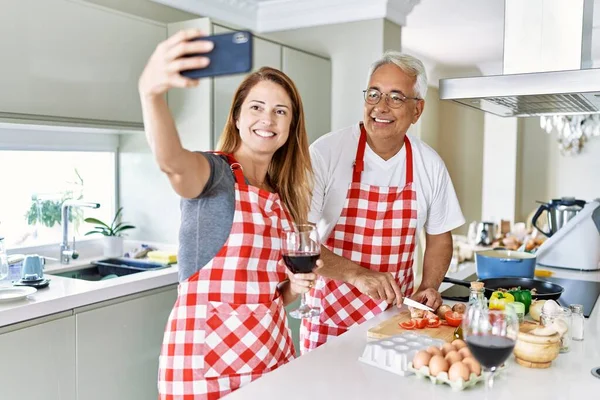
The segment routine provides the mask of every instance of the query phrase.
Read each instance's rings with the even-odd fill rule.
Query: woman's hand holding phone
[[[189,57],[190,54],[202,54],[210,52],[214,45],[212,41],[196,40],[190,40],[205,36],[201,30],[194,29],[180,31],[159,44],[150,58],[138,82],[138,89],[142,96],[152,97],[162,95],[172,88],[196,87],[199,83],[199,79],[191,79],[181,75],[181,71],[192,69],[205,68],[211,63],[208,57],[199,56]]]

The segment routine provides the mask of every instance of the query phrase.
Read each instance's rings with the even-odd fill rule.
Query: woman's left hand
[[[318,276],[315,272],[317,272],[319,268],[323,268],[323,264],[322,260],[317,260],[317,265],[313,273],[302,273],[294,274],[286,267],[284,261],[280,260],[280,264],[286,268],[286,272],[288,276],[290,284],[289,288],[293,295],[297,295],[302,294],[307,292],[314,287],[316,280]]]

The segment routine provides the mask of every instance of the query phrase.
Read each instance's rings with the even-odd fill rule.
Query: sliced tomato
[[[442,324],[440,320],[438,319],[429,319],[428,322],[427,327],[430,328],[438,328]]]
[[[461,323],[464,315],[457,312],[449,311],[445,313],[445,318],[448,324],[449,325],[453,327],[458,327]]]
[[[417,329],[423,329],[427,327],[428,323],[428,319],[422,318],[417,318],[419,319],[414,319],[416,326]]]
[[[399,326],[404,329],[408,330],[412,330],[415,329],[416,324],[414,320],[409,320],[411,321],[406,321],[399,323]]]

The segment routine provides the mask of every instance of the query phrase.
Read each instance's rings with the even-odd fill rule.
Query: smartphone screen
[[[210,53],[188,55],[187,57],[200,55],[210,58],[210,64],[205,68],[181,71],[181,75],[194,79],[216,76],[231,75],[249,72],[252,68],[252,36],[251,32],[245,31],[238,31],[229,33],[222,34],[198,38],[192,40],[202,40],[211,41],[215,44],[213,49]]]

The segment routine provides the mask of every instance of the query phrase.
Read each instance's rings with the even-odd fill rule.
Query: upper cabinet
[[[213,127],[213,147],[216,147],[228,117],[234,95],[237,88],[244,79],[246,75],[233,75],[235,76],[214,77],[213,105],[214,104],[213,116],[214,120]],[[281,56],[282,46],[278,44],[255,37],[253,37],[253,72],[265,66],[281,69]],[[214,24],[212,33],[217,34],[231,32],[231,30]]]
[[[54,118],[69,118],[117,122],[127,126],[134,124],[141,126],[142,118],[136,83],[144,66],[158,43],[166,38],[166,27],[161,24],[81,2],[62,0],[21,0],[3,2],[0,14],[0,52],[2,56],[0,67],[0,113],[33,115]]]
[[[282,55],[282,66],[283,70],[295,83],[301,96],[305,113],[305,120],[306,128],[310,144],[319,137],[329,132],[331,128],[331,61],[311,54],[283,46]]]
[[[169,90],[167,94],[168,104],[174,119],[176,123],[178,132],[184,147],[190,150],[199,151],[211,150],[211,129],[212,123],[211,119],[213,106],[212,101],[212,92],[213,84],[212,79],[202,79],[199,85],[194,88],[174,88]],[[205,32],[211,32],[211,24],[208,18],[197,19],[167,24],[169,38],[181,30],[197,28]]]

